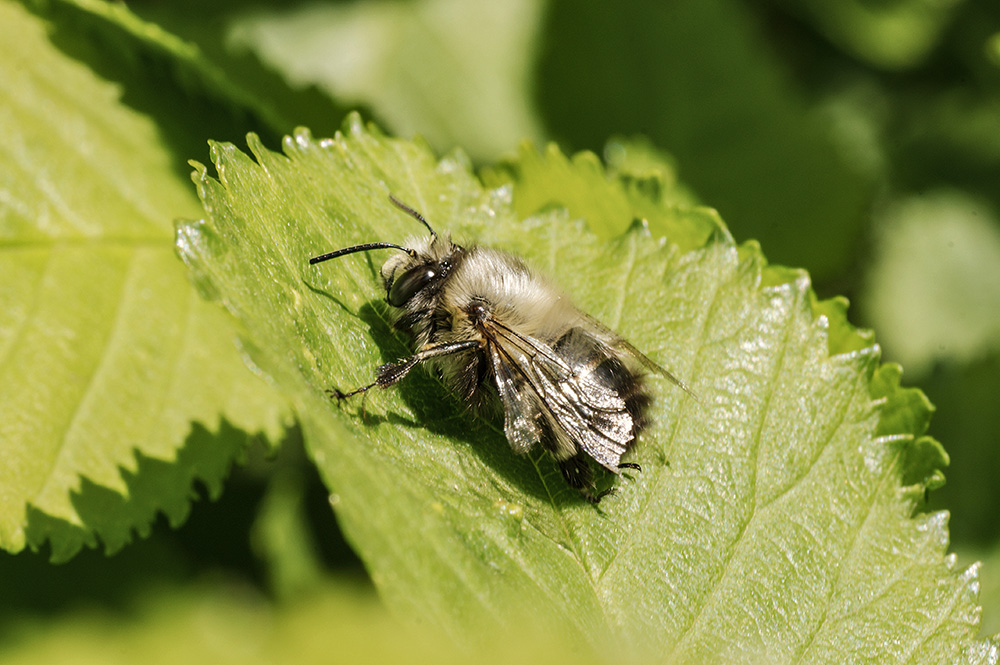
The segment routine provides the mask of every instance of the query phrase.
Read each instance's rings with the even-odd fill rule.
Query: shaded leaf
[[[166,143],[185,158],[192,150],[202,150],[207,136],[234,137],[254,126],[263,134],[278,137],[296,122],[281,102],[245,88],[203,55],[198,46],[139,17],[126,4],[99,0],[24,0],[24,5],[46,21],[52,42],[69,57],[89,66],[100,76],[124,85],[123,95],[129,106],[155,118]],[[340,117],[344,114],[327,105],[327,112]]]
[[[703,200],[719,210],[737,238],[756,238],[764,244],[771,259],[779,263],[806,266],[817,280],[827,278],[848,261],[862,224],[872,182],[866,166],[855,163],[830,120],[808,105],[803,91],[797,88],[776,48],[779,44],[746,4],[732,0],[707,0],[695,3],[644,2],[613,5],[595,0],[552,1],[549,5],[536,89],[540,111],[557,139],[579,148],[599,149],[615,133],[642,133],[678,159],[681,177]]]
[[[527,217],[554,207],[564,207],[573,216],[588,216],[590,230],[606,240],[619,235],[638,220],[657,234],[669,236],[672,243],[683,249],[691,249],[702,246],[710,234],[721,228],[715,212],[706,208],[698,212],[688,209],[684,215],[673,209],[677,204],[689,208],[696,202],[683,186],[677,183],[675,173],[662,157],[654,155],[641,142],[616,140],[609,143],[608,152],[616,157],[615,170],[607,173],[595,153],[581,152],[568,159],[554,143],[541,152],[528,143],[523,143],[515,157],[482,170],[483,183],[492,188],[508,183],[514,184],[513,204],[519,216]]]
[[[14,639],[4,639],[0,652],[6,665],[46,665],[53,663],[128,665],[138,662],[154,665],[188,664],[193,665],[272,665],[276,663],[324,663],[334,658],[358,662],[460,665],[469,661],[469,653],[443,641],[438,631],[424,627],[418,631],[401,624],[365,588],[325,581],[315,584],[310,595],[292,604],[275,604],[245,586],[215,580],[195,582],[185,589],[168,588],[133,601],[124,610],[77,608],[45,618],[26,617],[20,621]],[[528,631],[519,641],[492,639],[488,650],[476,654],[476,661],[484,664],[537,661],[583,665],[602,662],[597,658],[576,653],[553,636]]]
[[[816,0],[782,0],[781,4],[808,22],[835,45],[854,57],[862,59],[877,67],[889,70],[902,70],[919,66],[937,45],[949,26],[951,18],[963,2],[928,3],[917,0],[903,0],[892,2],[874,3],[861,0],[845,0],[834,4]]]

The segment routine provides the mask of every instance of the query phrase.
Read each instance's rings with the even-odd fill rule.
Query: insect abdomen
[[[624,365],[616,356],[606,356],[594,370],[593,375],[595,379],[606,385],[619,395],[624,400],[626,409],[632,419],[632,438],[627,445],[633,443],[636,437],[648,423],[646,412],[652,400],[646,389],[641,375],[634,372]]]
[[[556,341],[553,348],[568,364],[579,372],[590,372],[590,380],[620,397],[632,421],[631,435],[625,445],[631,444],[647,422],[646,412],[651,400],[643,382],[642,376],[628,367],[602,342],[581,328],[571,328]]]

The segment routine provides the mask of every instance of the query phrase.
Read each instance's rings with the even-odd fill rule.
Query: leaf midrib
[[[115,311],[113,320],[107,331],[97,362],[89,368],[87,375],[87,383],[79,393],[79,397],[65,421],[65,425],[61,427],[62,439],[45,475],[44,481],[30,502],[40,506],[39,497],[45,494],[54,478],[54,470],[59,467],[67,449],[67,434],[73,430],[80,417],[88,411],[94,388],[110,355],[109,349],[114,348],[125,323],[124,314],[124,297],[136,269],[136,253],[129,253],[129,264],[117,284],[118,290],[115,300]],[[103,286],[108,287],[107,282]]]

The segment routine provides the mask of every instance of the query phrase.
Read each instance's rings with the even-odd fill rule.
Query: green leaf
[[[683,250],[703,246],[710,235],[721,228],[716,213],[708,208],[679,215],[674,208],[679,205],[689,207],[694,203],[693,197],[676,180],[676,175],[666,159],[638,140],[628,141],[617,140],[609,143],[608,152],[615,155],[614,170],[607,174],[598,157],[591,152],[581,152],[568,159],[555,144],[550,144],[541,153],[529,143],[522,143],[516,157],[495,166],[484,168],[481,178],[488,187],[514,184],[513,204],[518,215],[524,217],[539,213],[553,206],[565,207],[572,216],[588,216],[590,230],[606,240],[620,234],[637,220],[656,233],[669,236],[672,242]]]
[[[880,330],[888,352],[914,372],[925,373],[937,362],[946,360],[965,364],[1000,350],[1000,230],[996,214],[988,203],[956,191],[927,191],[918,196],[893,202],[878,216],[880,241],[867,280],[866,315]]]
[[[247,373],[236,347],[234,323],[197,296],[172,248],[172,218],[197,213],[197,202],[176,172],[169,152],[149,118],[121,104],[120,91],[56,49],[46,38],[45,23],[15,4],[0,2],[0,292],[0,490],[0,546],[12,552],[50,542],[53,559],[62,560],[102,539],[108,552],[121,548],[136,532],[145,533],[161,511],[175,525],[186,517],[197,479],[215,496],[232,461],[250,433],[262,430],[276,438],[281,430],[281,400],[270,387]]]
[[[540,112],[561,143],[579,148],[600,149],[611,132],[641,133],[676,157],[682,178],[705,202],[718,209],[737,238],[757,238],[775,262],[807,267],[818,280],[828,278],[852,258],[873,183],[867,164],[853,159],[856,128],[835,121],[807,103],[808,93],[789,75],[789,58],[778,49],[787,45],[768,33],[751,6],[736,0],[704,0],[690,3],[636,2],[613,5],[597,0],[553,0],[549,3],[536,88]],[[792,50],[794,62],[812,57]]]
[[[983,606],[984,612],[984,618],[981,630],[983,634],[1000,634],[1000,577],[994,573],[1000,569],[1000,547],[995,542],[986,547],[966,546],[959,548],[958,555],[960,560],[969,561],[974,561],[978,560],[982,562],[983,572],[981,583],[980,602]]]
[[[127,8],[117,3],[107,3],[107,9],[101,13],[113,20],[114,16],[133,12],[144,19],[140,29],[131,34],[141,44],[149,41],[150,24],[183,38],[185,50],[176,61],[167,64],[186,74],[183,78],[192,82],[205,82],[202,94],[236,106],[240,115],[249,113],[262,132],[268,126],[281,133],[298,124],[306,124],[332,132],[337,129],[346,111],[327,95],[314,87],[302,89],[291,87],[284,77],[266,66],[252,53],[235,47],[234,39],[230,38],[230,23],[247,11],[247,3],[236,0],[206,4],[198,0],[175,0],[169,3],[130,3]],[[87,5],[86,0],[60,0]],[[195,57],[187,57],[193,50]],[[207,128],[199,122],[199,129]]]
[[[309,595],[292,604],[276,604],[249,588],[213,578],[196,582],[181,589],[169,587],[130,601],[127,608],[75,608],[46,617],[20,616],[11,638],[0,644],[0,655],[5,665],[50,665],[54,663],[100,663],[104,665],[132,665],[138,662],[154,665],[205,665],[352,662],[460,665],[469,662],[469,652],[447,642],[434,627],[422,626],[416,629],[396,621],[364,586],[324,581],[314,585]],[[578,652],[554,636],[528,630],[516,641],[497,635],[489,640],[488,648],[475,655],[475,662],[486,665],[528,662],[586,665],[604,661]]]
[[[100,0],[25,0],[23,4],[48,22],[53,43],[71,57],[89,65],[98,73],[126,85],[128,103],[156,118],[159,130],[186,149],[190,144],[185,140],[196,134],[200,148],[204,145],[204,136],[197,133],[208,130],[229,136],[233,126],[246,124],[278,136],[293,124],[281,103],[235,83],[226,73],[203,57],[199,48],[152,23],[142,20],[125,4]],[[197,115],[197,123],[192,122],[192,115]]]
[[[706,229],[707,244],[686,251],[636,225],[610,241],[599,240],[587,227],[608,228],[600,205],[585,224],[555,207],[521,221],[511,205],[520,184],[484,190],[460,153],[437,160],[423,144],[384,137],[353,116],[335,138],[318,141],[301,129],[275,154],[250,135],[251,158],[230,144],[211,146],[217,179],[200,164],[193,175],[209,217],[178,227],[178,248],[204,291],[215,295],[244,325],[253,359],[294,401],[304,424],[308,449],[331,490],[337,515],[388,603],[403,615],[445,628],[465,642],[531,622],[620,660],[631,652],[676,662],[886,662],[989,661],[991,644],[971,641],[977,627],[976,568],[960,571],[947,553],[945,514],[911,515],[923,498],[919,479],[931,477],[943,461],[916,444],[921,417],[880,419],[903,400],[891,369],[879,369],[877,346],[829,352],[832,333],[838,350],[864,338],[845,333],[842,301],[818,304],[802,271],[769,271],[756,245],[738,246],[700,210],[674,207],[660,211]],[[514,251],[563,285],[578,305],[614,328],[693,387],[697,400],[664,381],[655,381],[654,424],[630,458],[644,468],[620,479],[620,492],[594,508],[564,483],[555,464],[537,451],[524,458],[510,452],[499,422],[470,415],[438,380],[419,370],[395,388],[340,407],[323,394],[328,387],[352,388],[370,381],[376,365],[408,354],[405,343],[392,332],[378,282],[379,255],[363,252],[311,267],[308,258],[326,251],[369,241],[402,242],[422,229],[388,202],[390,192],[420,210],[438,230]]]
[[[833,3],[816,0],[782,0],[781,4],[791,12],[805,19],[835,45],[854,57],[862,59],[878,67],[890,70],[910,69],[920,65],[938,44],[949,26],[951,18],[962,5],[961,1],[938,3],[930,3],[919,0],[898,0],[891,2],[867,2],[863,0],[845,0]]]
[[[491,159],[525,136],[540,137],[543,133],[531,103],[531,68],[544,5],[534,0],[507,0],[503,2],[469,2],[465,0],[418,0],[410,2],[316,4],[272,10],[258,10],[233,19],[226,41],[252,51],[296,86],[314,84],[334,97],[368,105],[400,135],[420,134],[434,145],[446,148],[459,144],[476,159]]]

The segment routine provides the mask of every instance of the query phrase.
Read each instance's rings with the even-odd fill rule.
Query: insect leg
[[[593,473],[586,461],[585,455],[581,453],[559,462],[561,472],[568,485],[580,492],[584,499],[590,503],[596,505],[606,496],[617,493],[617,487],[609,488],[594,494],[592,490],[594,489]],[[632,469],[641,471],[641,466],[635,463],[623,462],[618,464],[618,469]]]
[[[614,488],[603,491],[595,495],[591,490],[594,488],[593,473],[583,454],[578,454],[559,462],[560,470],[568,485],[580,492],[584,499],[593,504],[597,504],[607,495],[615,492]]]
[[[384,364],[378,368],[378,373],[374,382],[347,393],[342,392],[338,389],[333,389],[333,393],[340,401],[365,392],[376,386],[386,389],[394,385],[401,380],[416,366],[422,362],[432,358],[481,348],[482,344],[481,340],[467,340],[465,341],[428,346],[406,359],[395,363]]]

